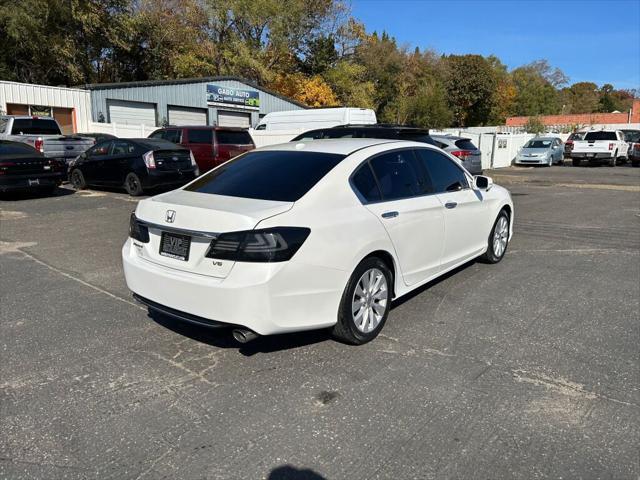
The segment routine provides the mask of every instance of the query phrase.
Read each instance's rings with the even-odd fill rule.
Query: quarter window
[[[364,200],[368,202],[373,202],[380,201],[382,197],[375,178],[368,163],[366,163],[360,167],[352,177],[352,184]]]
[[[188,129],[188,137],[189,143],[196,144],[204,144],[211,145],[213,142],[213,131],[209,129]]]
[[[384,200],[393,200],[411,197],[423,194],[429,191],[423,174],[416,160],[415,156],[411,150],[402,150],[386,153],[375,157],[369,162],[372,168],[378,181]]]
[[[426,149],[418,149],[416,152],[431,180],[435,193],[457,191],[468,187],[468,183],[467,178],[462,169],[455,164],[452,160],[434,150]]]
[[[170,142],[177,144],[179,144],[181,140],[181,130],[175,129],[169,129],[164,131],[161,138]]]

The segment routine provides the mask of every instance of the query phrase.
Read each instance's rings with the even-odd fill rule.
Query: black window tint
[[[424,166],[428,173],[435,192],[440,193],[450,191],[455,191],[469,187],[466,176],[460,167],[452,160],[437,151],[425,149],[420,149],[416,151]]]
[[[422,176],[412,151],[407,150],[386,153],[375,157],[369,162],[378,180],[384,200],[392,200],[410,197],[426,193],[423,176]]]
[[[213,131],[208,129],[188,129],[188,139],[189,143],[198,144],[206,144],[211,145],[213,142]]]
[[[92,156],[90,157],[104,156],[108,155],[109,151],[112,141],[108,141],[97,144],[93,147],[87,151],[87,155]]]
[[[29,145],[20,143],[4,143],[0,142],[0,155],[17,155],[30,154],[41,155],[34,148]]]
[[[220,144],[243,145],[249,145],[253,143],[253,142],[249,133],[245,131],[217,130],[216,132],[217,142]]]
[[[473,144],[471,140],[467,139],[462,139],[455,141],[455,145],[459,148],[465,150],[477,150],[476,146]]]
[[[181,140],[181,130],[177,129],[169,129],[164,131],[162,136],[161,138],[170,142],[177,144],[179,144]]]
[[[353,176],[351,180],[354,187],[362,197],[368,202],[380,201],[382,197],[374,176],[368,163],[363,164]]]
[[[262,151],[247,153],[202,176],[197,180],[185,188],[185,190],[212,194],[267,200],[293,202],[298,200],[335,166],[343,159],[343,155],[314,152],[282,151]]]
[[[584,140],[590,141],[605,140],[611,140],[615,141],[617,138],[616,132],[610,131],[611,132],[601,131],[596,132],[589,132],[585,135]]]
[[[32,134],[53,135],[60,135],[61,132],[55,120],[51,119],[14,119],[12,130],[12,134],[23,134],[28,135]]]
[[[164,138],[164,133],[166,133],[162,130],[160,130],[153,133],[149,136],[149,138],[156,139],[160,139]]]

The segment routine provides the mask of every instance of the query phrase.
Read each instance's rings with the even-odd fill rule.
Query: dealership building
[[[263,116],[271,112],[302,109],[307,107],[300,103],[237,77],[207,77],[194,79],[129,82],[106,84],[90,84],[75,88],[57,87],[0,81],[0,112],[17,115],[52,116],[60,123],[64,133],[104,131],[108,124],[113,125],[115,134],[117,126],[130,126],[136,136],[140,136],[134,128],[140,126],[141,133],[162,125],[207,125],[216,126],[255,127]]]
[[[178,125],[203,125],[230,126],[248,128],[256,126],[264,115],[271,112],[301,109],[306,107],[295,101],[236,77],[209,77],[206,78],[134,82],[107,84],[95,84],[83,86],[91,93],[91,109],[94,122],[104,121],[108,123],[156,126],[165,124]]]

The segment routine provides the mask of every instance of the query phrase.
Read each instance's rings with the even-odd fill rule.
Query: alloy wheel
[[[493,247],[494,253],[496,257],[501,257],[505,251],[507,246],[508,238],[508,222],[506,216],[501,216],[498,221],[495,228],[493,238]]]
[[[355,326],[360,332],[367,333],[373,331],[380,323],[383,318],[388,307],[389,292],[386,278],[382,271],[376,268],[372,268],[364,272],[364,273],[357,282],[352,299],[352,316]]]

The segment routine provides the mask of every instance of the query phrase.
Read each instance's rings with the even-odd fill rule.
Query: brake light
[[[613,143],[609,143],[609,148],[607,149],[612,150],[613,150],[614,145]]]
[[[212,240],[206,255],[207,258],[248,262],[278,262],[290,260],[302,245],[310,233],[310,229],[297,227],[277,227],[265,229],[224,233],[219,235],[216,239]]]
[[[143,160],[148,170],[149,169],[155,169],[156,165],[154,157],[154,153],[153,151],[149,151],[144,154],[143,155]]]
[[[474,153],[468,150],[455,150],[457,151],[452,151],[451,154],[463,160],[464,160],[469,156],[473,154]]]
[[[44,146],[43,148],[44,143],[43,139],[40,137],[39,137],[35,140],[34,144],[34,148],[38,151],[42,153],[44,153]]]
[[[0,175],[4,175],[9,168],[9,167],[17,165],[13,162],[0,162]]]

